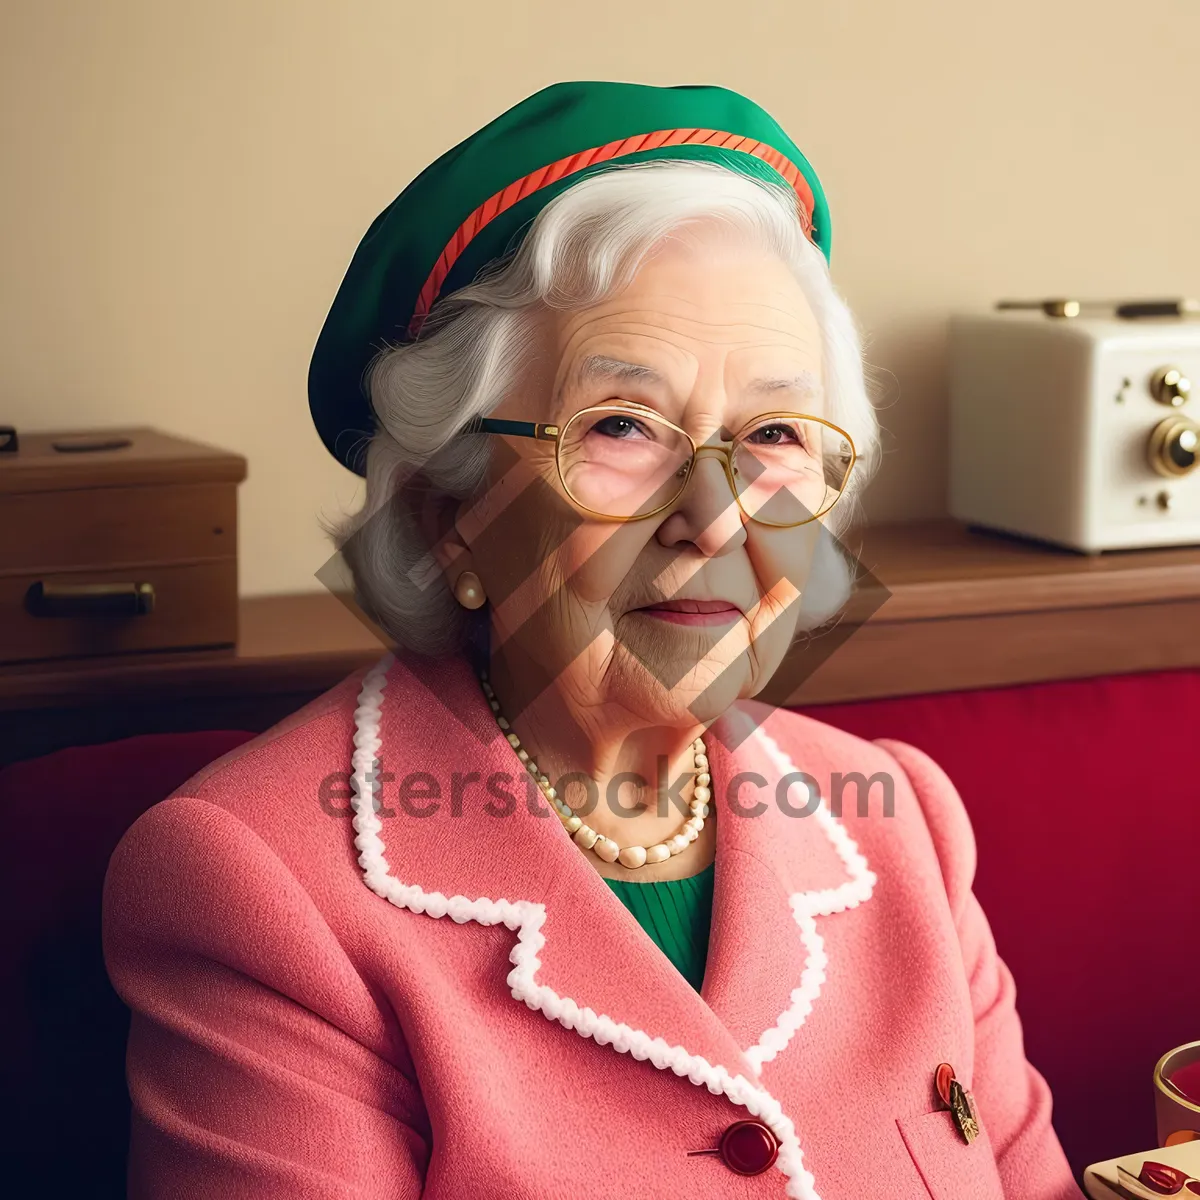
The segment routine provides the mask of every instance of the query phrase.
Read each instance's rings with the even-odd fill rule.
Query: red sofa
[[[1055,1097],[1055,1125],[1073,1168],[1154,1145],[1152,1070],[1158,1058],[1173,1046],[1200,1039],[1200,963],[1192,939],[1200,911],[1200,671],[1188,670],[809,708],[810,714],[866,738],[886,736],[913,743],[936,759],[955,783],[971,815],[978,846],[977,894],[990,919],[999,950],[1015,976],[1028,1057],[1048,1079]]]
[[[1018,985],[1028,1056],[1046,1075],[1055,1093],[1055,1125],[1074,1167],[1153,1144],[1151,1073],[1155,1060],[1171,1046],[1200,1038],[1200,964],[1186,935],[1200,910],[1200,874],[1192,857],[1200,843],[1200,777],[1195,758],[1200,741],[1200,671],[1181,671],[808,708],[813,716],[868,738],[887,736],[914,743],[940,762],[963,794],[979,840],[978,893]],[[0,770],[0,805],[6,817],[1,910],[19,918],[3,927],[3,962],[17,961],[20,987],[0,990],[9,1036],[0,1089],[21,1102],[5,1129],[6,1182],[27,1178],[31,1187],[11,1194],[122,1196],[128,1109],[121,1070],[128,1017],[105,978],[99,943],[99,898],[105,863],[125,827],[206,763],[253,735],[216,732],[139,737],[103,746],[67,750]]]
[[[124,1200],[130,1105],[124,1083],[124,1052],[130,1017],[107,981],[100,944],[100,895],[108,859],[126,828],[148,807],[166,796],[202,767],[254,735],[242,731],[146,735],[103,745],[71,748],[0,769],[0,810],[5,826],[0,858],[0,955],[6,986],[0,989],[0,1019],[7,1034],[0,1062],[0,1095],[10,1101],[0,1136],[0,1185],[12,1197],[86,1196],[98,1200]]]

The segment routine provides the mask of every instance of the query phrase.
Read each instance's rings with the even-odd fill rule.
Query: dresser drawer
[[[237,568],[236,557],[203,562],[78,571],[13,573],[0,575],[0,663],[234,645],[237,635]]]
[[[236,556],[237,520],[236,483],[210,482],[149,486],[110,487],[0,495],[0,573],[106,569],[141,563],[177,563]]]

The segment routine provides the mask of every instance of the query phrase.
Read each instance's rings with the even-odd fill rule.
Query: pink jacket
[[[900,742],[869,743],[798,715],[745,703],[723,718],[726,738],[709,737],[718,839],[711,946],[702,993],[696,994],[653,944],[542,803],[526,804],[522,766],[502,738],[465,662],[397,664],[365,686],[358,768],[371,761],[377,713],[382,807],[375,821],[387,861],[363,877],[346,799],[362,673],[206,770],[135,823],[114,854],[105,891],[105,944],[110,977],[133,1012],[127,1069],[134,1110],[130,1196],[216,1200],[460,1198],[502,1200],[792,1197],[796,1200],[1078,1200],[1079,1194],[1051,1127],[1048,1087],[1024,1057],[1013,987],[971,889],[976,854],[968,819],[950,781],[924,754]],[[713,1149],[729,1125],[749,1118],[767,1125],[780,1145],[775,1165],[755,1176],[735,1173]],[[967,1145],[934,1091],[935,1068],[944,1061],[974,1096],[983,1132]],[[895,812],[884,816],[880,782],[864,815],[850,786],[840,821],[827,808],[833,772],[891,775]],[[781,811],[775,786],[797,768],[818,782],[827,801],[805,818]],[[512,805],[486,790],[493,771],[514,779]],[[784,800],[804,812],[805,783],[794,781]]]

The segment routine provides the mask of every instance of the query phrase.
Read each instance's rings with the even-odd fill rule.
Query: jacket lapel
[[[798,765],[787,756],[775,740],[779,719],[767,705],[744,703],[716,723],[706,738],[714,782],[720,789],[713,923],[703,997],[733,1035],[756,1071],[785,1048],[807,1018],[825,981],[828,962],[817,919],[853,908],[870,897],[876,878],[828,808],[828,763],[815,758]]]
[[[423,890],[472,900],[507,898],[524,901],[541,910],[536,967],[523,986],[546,989],[569,1004],[568,1012],[585,1010],[727,1066],[733,1074],[751,1072],[733,1035],[663,954],[569,838],[498,728],[469,667],[457,661],[430,663],[422,679],[407,660],[390,669],[382,710],[380,757],[384,776],[429,772],[443,798],[437,812],[418,819],[395,803],[396,783],[384,787],[380,831],[392,877]],[[459,785],[460,808],[443,802],[453,791],[456,770],[462,780],[474,772],[479,779]],[[496,982],[512,990],[515,980]],[[407,763],[396,762],[401,746]]]

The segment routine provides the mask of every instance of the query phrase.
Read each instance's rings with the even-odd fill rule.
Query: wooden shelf
[[[968,528],[950,520],[878,526],[865,532],[858,558],[893,593],[881,618],[897,621],[1113,606],[1200,598],[1200,547],[1121,551],[1098,555],[1085,555]]]
[[[944,520],[878,526],[847,542],[869,573],[845,620],[798,655],[766,698],[781,704],[815,704],[911,694],[970,689],[1200,665],[1200,547],[1124,551],[1088,556],[966,527]]]
[[[338,600],[328,592],[242,599],[239,606],[239,639],[235,649],[144,654],[51,663],[27,663],[0,668],[0,763],[38,756],[66,746],[103,742],[139,734],[206,729],[263,731],[359,668],[379,658],[382,643]]]
[[[231,649],[168,652],[59,662],[25,663],[0,668],[0,710],[94,703],[101,699],[192,694],[219,695],[231,691],[258,695],[326,689],[351,672],[377,659],[384,649],[381,640],[333,595],[320,593],[243,598],[240,602],[238,645]]]
[[[1200,547],[1146,550],[1086,556],[963,528],[951,520],[877,526],[848,542],[867,571],[863,588],[843,619],[799,649],[766,697],[776,703],[813,704],[1200,665]],[[263,728],[381,654],[381,640],[330,593],[242,599],[238,646],[231,650],[166,653],[0,667],[0,727],[0,760],[55,745],[171,728]]]

